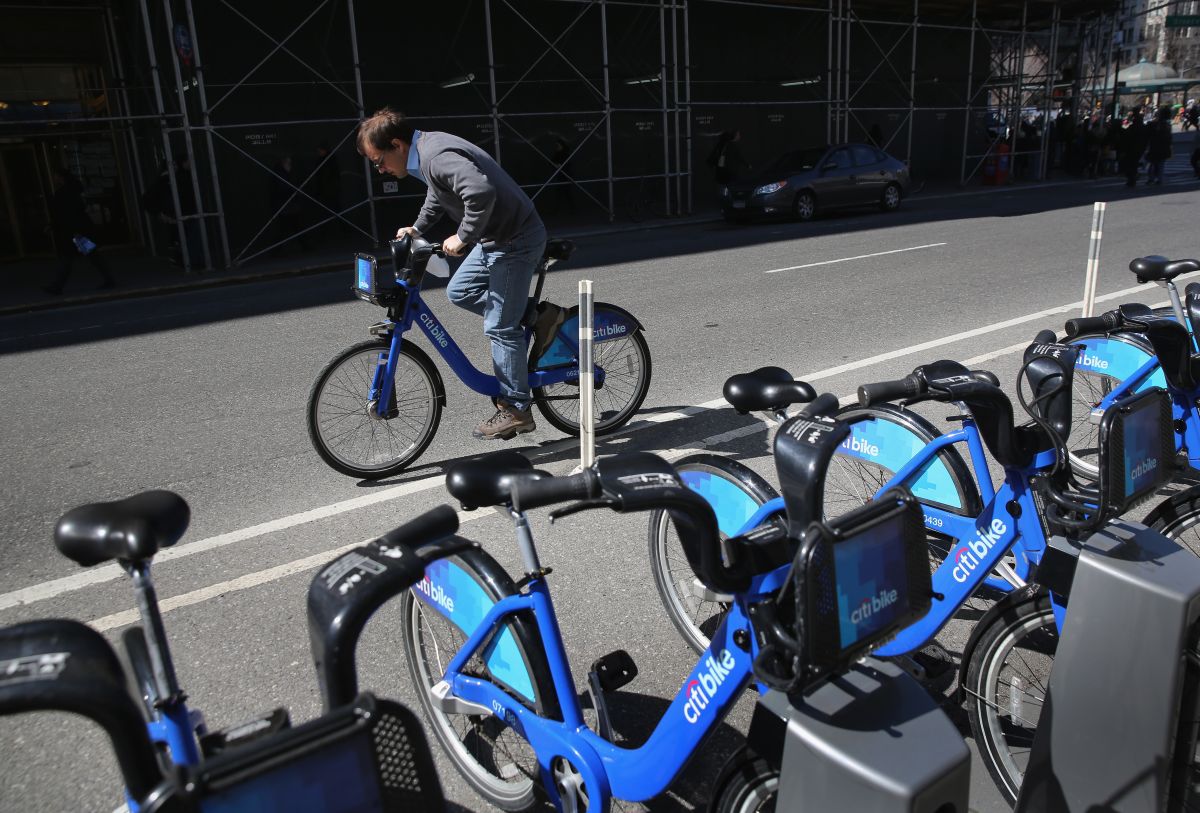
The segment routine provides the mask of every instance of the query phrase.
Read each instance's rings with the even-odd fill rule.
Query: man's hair
[[[390,107],[384,107],[360,123],[357,135],[357,148],[359,153],[364,153],[364,148],[368,144],[378,151],[387,151],[393,149],[392,140],[397,138],[407,144],[411,144],[415,128],[407,119],[404,114]]]

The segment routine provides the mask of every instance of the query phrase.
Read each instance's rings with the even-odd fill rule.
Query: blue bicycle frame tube
[[[637,802],[659,795],[673,781],[706,735],[723,719],[751,678],[755,646],[748,652],[732,642],[736,630],[750,628],[739,596],[713,637],[711,645],[688,676],[648,740],[638,749],[626,749],[608,742],[585,726],[547,584],[542,580],[533,581],[526,594],[508,596],[493,606],[449,664],[445,676],[457,698],[488,708],[531,744],[546,774],[555,756],[565,756],[579,769],[592,793],[591,801],[599,810],[607,806],[609,796]],[[459,671],[509,614],[527,609],[533,610],[562,709],[562,721],[543,718],[489,681],[462,675]],[[755,595],[776,590],[787,574],[787,567],[755,579],[750,592]]]

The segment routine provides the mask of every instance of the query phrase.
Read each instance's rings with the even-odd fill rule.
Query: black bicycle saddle
[[[537,470],[521,453],[505,450],[453,464],[447,471],[446,480],[447,491],[460,502],[464,510],[473,510],[482,506],[504,505],[509,502],[512,485],[518,479],[526,481],[541,479],[551,475]]]
[[[148,561],[159,549],[171,546],[184,535],[190,520],[190,509],[182,497],[170,491],[152,490],[122,500],[87,504],[73,509],[62,516],[55,527],[54,538],[56,546],[63,555],[86,567],[114,559],[132,562]]]

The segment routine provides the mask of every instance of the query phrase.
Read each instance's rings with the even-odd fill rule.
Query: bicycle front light
[[[767,195],[779,191],[787,186],[787,181],[779,181],[755,188],[753,195]]]

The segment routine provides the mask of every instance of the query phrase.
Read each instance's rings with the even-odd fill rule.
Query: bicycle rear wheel
[[[641,331],[637,330],[618,338],[595,343],[593,347],[593,363],[605,372],[604,384],[593,391],[593,412],[596,436],[614,431],[628,422],[644,401],[648,392],[652,370],[649,349]],[[569,435],[578,435],[580,424],[580,389],[577,383],[563,382],[533,389],[533,398],[540,412],[552,426]]]
[[[453,598],[453,619],[414,588],[402,597],[403,634],[407,663],[419,700],[444,751],[468,783],[491,804],[508,811],[524,811],[536,804],[541,783],[538,760],[531,746],[502,719],[490,714],[476,715],[447,712],[433,697],[430,689],[443,679],[446,667],[468,638],[458,623],[471,630],[493,604],[517,590],[503,569],[480,550],[434,562],[426,576]],[[488,654],[499,650],[500,662],[474,654],[462,673],[504,685],[510,694],[521,697],[542,715],[553,717],[561,715],[534,618],[523,612],[504,625],[480,651]],[[502,662],[509,673],[500,676],[492,669]]]
[[[707,649],[712,635],[729,609],[729,603],[700,584],[685,555],[678,535],[668,514],[660,509],[650,514],[648,538],[650,563],[656,589],[670,620],[690,647],[700,654]],[[744,465],[732,459],[709,453],[700,453],[681,458],[673,464],[685,484],[705,497],[716,513],[722,539],[737,532],[762,504],[778,496],[778,492],[761,477]]]
[[[1143,520],[1144,524],[1189,550],[1195,555],[1200,556],[1200,484],[1172,495],[1157,505]]]
[[[384,478],[399,472],[422,454],[436,433],[445,396],[440,376],[428,355],[410,343],[402,343],[396,365],[391,410],[388,417],[380,419],[369,396],[376,369],[390,352],[390,342],[381,339],[363,342],[349,348],[329,362],[319,375],[310,391],[307,414],[308,432],[314,448],[329,466],[344,474],[369,480]]]

